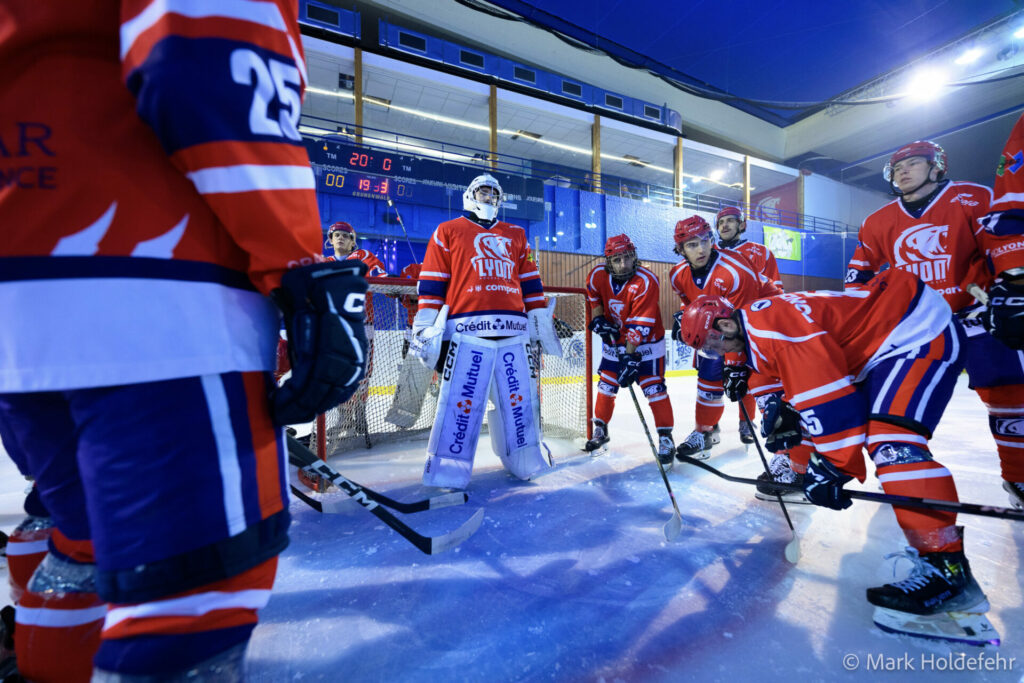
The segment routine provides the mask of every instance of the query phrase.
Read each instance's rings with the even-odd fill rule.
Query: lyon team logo
[[[928,282],[945,279],[951,258],[947,250],[949,225],[924,224],[905,231],[898,237],[894,245],[895,267],[914,273],[924,282]]]
[[[624,302],[616,300],[611,300],[609,303],[609,310],[614,321],[621,326],[621,315],[624,308]]]
[[[474,238],[474,247],[476,255],[470,260],[479,277],[490,278],[512,279],[515,264],[511,256],[511,239],[501,235],[489,232],[482,232]]]

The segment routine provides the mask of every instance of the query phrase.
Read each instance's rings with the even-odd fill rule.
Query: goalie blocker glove
[[[804,491],[809,501],[817,505],[837,510],[842,510],[852,506],[852,500],[842,487],[853,478],[842,473],[830,462],[817,453],[813,453],[810,459],[804,479]]]
[[[787,402],[782,399],[781,394],[776,393],[768,396],[763,402],[761,431],[765,441],[765,447],[772,452],[776,453],[786,451],[800,444],[802,440],[802,430],[800,414]]]
[[[1024,349],[1024,282],[1016,282],[1002,281],[992,286],[989,292],[989,304],[984,312],[983,321],[986,330],[996,338],[1012,349]]]
[[[283,312],[292,372],[291,377],[271,394],[271,410],[276,424],[292,424],[312,421],[319,414],[347,400],[352,396],[365,373],[368,346],[363,323],[367,283],[365,278],[366,266],[358,261],[320,263],[291,269],[284,274],[281,287],[272,291],[272,298]]]
[[[588,329],[599,336],[606,345],[614,346],[618,337],[620,330],[618,326],[603,315],[598,315],[593,318],[589,324]]]

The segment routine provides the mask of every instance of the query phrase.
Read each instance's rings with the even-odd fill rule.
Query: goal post
[[[323,459],[357,449],[371,448],[378,444],[426,439],[436,415],[439,377],[416,360],[405,355],[412,316],[415,312],[416,283],[406,278],[369,278],[367,317],[367,332],[370,345],[367,374],[350,400],[317,417],[309,446]],[[585,290],[579,288],[545,287],[545,295],[555,300],[554,313],[556,331],[562,346],[563,357],[540,355],[538,387],[543,437],[576,441],[589,438],[592,413],[593,344],[588,331],[589,315]]]

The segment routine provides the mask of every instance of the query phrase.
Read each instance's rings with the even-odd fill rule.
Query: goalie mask
[[[638,263],[635,246],[627,235],[622,234],[608,238],[605,245],[604,254],[606,258],[606,268],[616,282],[624,282],[631,278],[636,272]]]
[[[466,189],[463,195],[463,209],[483,221],[493,221],[497,216],[503,197],[500,185],[494,177],[488,174],[483,174],[473,179]]]

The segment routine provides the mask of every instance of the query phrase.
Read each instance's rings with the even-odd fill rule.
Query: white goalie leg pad
[[[483,417],[487,406],[488,391],[495,364],[496,342],[456,333],[452,336],[443,367],[437,414],[429,437],[427,458],[422,483],[427,486],[463,489],[468,486]]]
[[[430,386],[434,371],[409,354],[401,363],[394,399],[385,418],[386,421],[401,428],[411,428],[419,418],[423,402]]]
[[[489,427],[493,448],[505,467],[515,476],[525,480],[550,466],[540,447],[539,403],[534,379],[535,374],[526,337],[513,337],[496,342],[498,347],[495,360],[493,389],[491,396],[496,408],[489,415]]]

